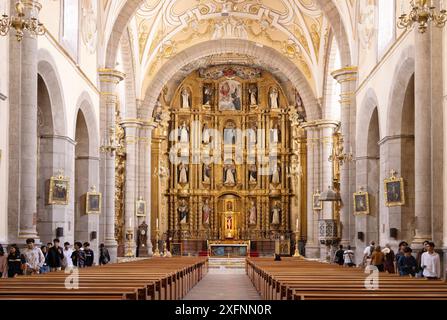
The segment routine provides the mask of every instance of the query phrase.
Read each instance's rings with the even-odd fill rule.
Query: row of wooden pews
[[[57,272],[33,276],[23,276],[12,279],[0,279],[0,300],[102,300],[175,300],[183,298],[204,276],[208,270],[207,258],[185,257],[174,257],[172,258],[154,258],[132,262],[89,268],[78,269],[73,272]]]
[[[447,283],[442,280],[428,280],[421,278],[400,277],[395,274],[379,273],[378,278],[372,273],[365,273],[364,269],[354,268],[346,268],[336,265],[301,259],[284,258],[280,261],[273,261],[273,258],[248,258],[247,263],[247,274],[263,299],[268,300],[447,300]]]

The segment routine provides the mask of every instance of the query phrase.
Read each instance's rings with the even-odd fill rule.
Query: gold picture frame
[[[393,169],[391,172],[391,177],[384,180],[385,200],[385,205],[388,207],[402,206],[405,205],[405,197],[404,180],[401,176],[400,178],[396,177],[396,173]]]
[[[312,200],[313,211],[314,210],[318,211],[323,209],[323,205],[321,201],[319,201],[320,196],[322,195],[318,191],[313,194],[312,198],[313,202]]]
[[[101,193],[96,191],[93,187],[92,190],[86,194],[86,214],[100,214],[102,209],[102,195]]]
[[[136,216],[139,217],[145,217],[146,215],[146,201],[145,201],[141,198],[136,201]]]
[[[362,190],[353,194],[353,203],[354,215],[360,215],[364,214],[366,215],[370,214],[369,197],[369,193]]]
[[[54,176],[50,178],[49,184],[48,203],[50,205],[68,205],[69,199],[70,183],[69,178],[65,177],[61,174],[57,175],[59,176]]]

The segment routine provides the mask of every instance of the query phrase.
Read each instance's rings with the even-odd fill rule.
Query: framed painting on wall
[[[63,176],[64,175],[55,176],[50,178],[49,187],[48,205],[68,205],[69,197],[69,179]]]
[[[400,206],[406,205],[405,204],[404,181],[402,177],[398,179],[395,175],[396,172],[393,169],[391,172],[391,177],[384,180],[385,194],[385,204],[387,207]]]

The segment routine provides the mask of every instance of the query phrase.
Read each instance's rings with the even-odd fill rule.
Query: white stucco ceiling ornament
[[[91,0],[82,0],[81,9],[82,7],[81,30],[81,34],[83,42],[87,49],[90,54],[94,54],[96,52],[97,44],[97,8]]]
[[[370,49],[376,32],[376,7],[373,0],[361,0],[359,3],[359,26],[358,24],[359,36],[360,42],[363,48]]]

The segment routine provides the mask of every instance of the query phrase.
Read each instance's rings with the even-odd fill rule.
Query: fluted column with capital
[[[357,81],[357,67],[351,66],[336,70],[331,73],[335,80],[338,81],[341,87],[340,101],[341,109],[341,130],[344,141],[343,145],[345,153],[349,153],[355,143],[355,123],[356,109],[355,93]],[[355,190],[355,163],[346,161],[341,168],[340,180],[340,190],[342,201],[342,205],[340,215],[341,229],[341,244],[348,245],[351,241],[350,231],[352,208],[352,194]]]
[[[102,140],[103,146],[111,146],[115,145],[115,135],[116,113],[119,103],[117,92],[117,84],[124,79],[125,75],[117,70],[107,69],[99,69],[99,77],[101,89],[100,114],[101,131],[103,139]],[[104,245],[108,248],[112,261],[115,261],[117,256],[117,244],[115,236],[115,153],[111,150],[104,149],[101,155],[101,190],[103,194],[104,209],[105,215],[105,223]]]

